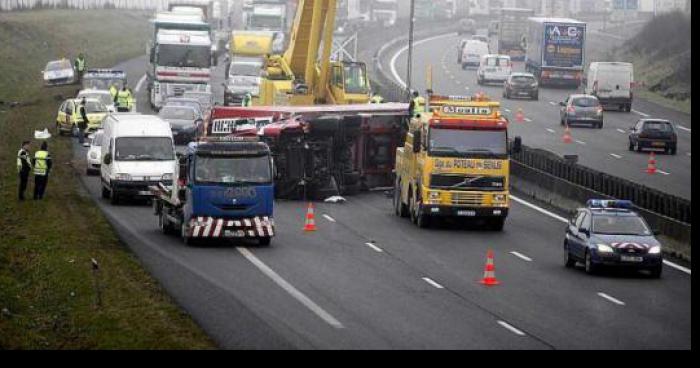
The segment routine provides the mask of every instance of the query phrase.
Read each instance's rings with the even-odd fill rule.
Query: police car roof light
[[[587,208],[608,209],[622,209],[633,210],[634,206],[633,202],[628,200],[610,200],[596,199],[592,199],[587,202]]]

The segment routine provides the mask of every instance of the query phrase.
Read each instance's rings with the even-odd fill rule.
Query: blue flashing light
[[[604,209],[622,209],[633,210],[634,206],[633,202],[628,200],[612,200],[596,199],[592,199],[587,202],[587,208]]]

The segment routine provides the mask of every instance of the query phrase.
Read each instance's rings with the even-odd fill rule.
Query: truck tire
[[[417,226],[422,229],[430,227],[430,221],[429,217],[425,215],[421,209],[421,205],[418,204],[417,200],[414,195],[411,195],[410,200],[411,202],[409,210],[412,222]]]
[[[401,218],[405,218],[409,216],[408,211],[406,205],[402,203],[401,194],[401,185],[399,179],[395,180],[394,193],[394,199],[393,197],[394,204],[395,214]]]
[[[181,226],[180,230],[180,234],[184,244],[187,246],[194,246],[195,242],[193,238],[187,236],[186,233],[186,221],[183,220],[183,224]]]
[[[112,190],[111,192],[110,190],[110,204],[114,206],[118,205],[120,201],[120,198],[118,194]]]
[[[486,221],[488,229],[495,232],[499,232],[503,231],[505,223],[505,218],[499,217],[501,218],[493,218],[489,219]]]
[[[166,235],[172,235],[173,233],[173,228],[169,221],[167,219],[166,214],[164,210],[160,210],[162,211],[158,217],[159,227],[160,228],[162,233]]]
[[[271,237],[261,237],[263,238],[259,238],[259,244],[260,246],[264,246],[266,247],[271,245],[272,239]]]

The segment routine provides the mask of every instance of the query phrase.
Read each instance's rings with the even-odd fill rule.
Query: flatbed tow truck
[[[274,200],[273,177],[273,163],[269,147],[256,137],[205,138],[189,144],[184,155],[179,156],[179,165],[172,189],[161,184],[150,187],[153,198],[154,214],[159,218],[159,226],[164,234],[180,234],[185,244],[191,245],[198,241],[219,241],[228,239],[245,240],[257,240],[262,246],[269,246],[275,235],[273,213]]]

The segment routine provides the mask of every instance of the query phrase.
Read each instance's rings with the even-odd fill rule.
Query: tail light
[[[184,178],[179,178],[178,182],[178,186],[182,188],[186,186],[187,184],[186,179]]]
[[[600,105],[597,109],[597,113],[598,115],[602,115],[603,113],[603,107],[601,106]]]

